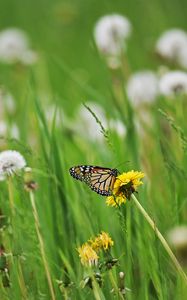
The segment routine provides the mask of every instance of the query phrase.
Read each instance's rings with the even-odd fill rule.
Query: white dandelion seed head
[[[145,103],[150,104],[154,102],[158,94],[158,81],[157,77],[154,72],[150,71],[142,71],[133,74],[127,83],[127,94],[129,99],[134,107],[140,106],[141,104]]]
[[[111,119],[109,122],[109,128],[115,132],[121,137],[125,137],[126,135],[127,130],[125,126],[121,120],[117,120]]]
[[[74,125],[75,130],[80,136],[90,140],[93,141],[103,142],[104,140],[103,134],[101,133],[101,129],[99,125],[96,121],[95,119],[89,111],[82,105],[81,105],[78,110],[76,115],[77,115]],[[105,129],[106,127],[107,129],[107,122],[104,110],[103,109],[99,104],[90,101],[85,104],[94,112],[94,113],[101,122]]]
[[[168,232],[168,240],[172,246],[179,250],[180,249],[187,249],[187,227],[186,225],[183,225],[175,227]]]
[[[187,32],[184,31],[180,29],[170,29],[172,30],[165,31],[158,40],[156,44],[156,52],[162,57],[178,64],[183,67],[187,67]]]
[[[116,14],[111,14],[113,15],[109,15],[101,17],[96,24],[94,30],[94,36],[96,44],[100,52],[106,55],[110,55],[115,56],[120,54],[124,47],[124,43],[126,38],[130,35],[131,31],[131,24],[128,19],[124,16]]]
[[[23,30],[15,28],[7,28],[9,29],[2,30],[0,33],[0,59],[2,62],[9,63],[14,63],[19,61],[26,64],[28,62],[24,61],[24,57],[28,55],[30,50],[29,49],[29,40],[26,34]]]
[[[178,94],[187,94],[187,74],[186,72],[178,71],[173,71],[165,74],[160,78],[159,85],[160,92],[162,95],[169,96],[174,96]]]
[[[23,156],[18,152],[14,150],[8,150],[0,153],[0,176],[9,176],[26,166],[26,162]]]

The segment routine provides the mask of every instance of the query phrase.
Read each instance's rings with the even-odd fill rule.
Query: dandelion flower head
[[[26,166],[26,162],[23,156],[18,152],[14,150],[8,150],[0,153],[0,176],[9,176]]]
[[[106,203],[110,206],[119,206],[124,203],[125,203],[127,199],[130,199],[131,194],[135,192],[137,190],[138,186],[142,185],[144,183],[140,180],[146,175],[142,172],[134,171],[133,170],[128,172],[120,174],[121,175],[117,176],[116,181],[115,181],[112,193],[113,193],[111,196],[107,197]]]
[[[143,71],[137,72],[132,75],[127,83],[127,94],[130,101],[134,107],[136,107],[141,105],[144,103],[148,103],[146,104],[152,103],[154,102],[158,94],[158,80],[156,75],[153,71],[145,70],[147,71]]]
[[[100,250],[109,250],[114,243],[110,236],[109,235],[109,234],[103,231],[94,239],[93,240],[89,240],[89,242],[92,248],[97,252]]]
[[[99,256],[97,254],[95,250],[87,243],[84,244],[80,247],[78,249],[79,256],[81,260],[82,265],[87,266],[92,266],[97,265]]]
[[[130,35],[131,31],[131,25],[128,19],[124,16],[116,14],[111,14],[113,15],[107,15],[100,18],[96,24],[94,31],[94,35],[96,44],[101,53],[105,55],[113,55],[111,56],[119,55],[124,47],[124,40]]]
[[[166,31],[161,35],[156,44],[156,52],[162,57],[168,60],[178,64],[183,67],[187,67],[187,32],[184,31],[180,29],[171,29],[167,31]]]
[[[163,75],[160,79],[159,85],[160,93],[166,96],[174,96],[177,94],[187,94],[187,73],[182,71],[171,71],[173,72],[169,72]]]

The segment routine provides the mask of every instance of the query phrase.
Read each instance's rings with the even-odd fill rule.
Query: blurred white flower
[[[104,54],[104,55],[108,55],[115,56],[120,54],[124,48],[125,44],[125,39],[130,35],[131,31],[131,25],[128,19],[125,17],[121,15],[115,14],[111,14],[113,15],[107,15],[100,18],[96,24],[94,30],[94,36],[96,44],[100,52]]]
[[[142,138],[146,138],[146,136],[148,132],[153,126],[153,119],[150,111],[144,109],[140,109],[136,115],[135,113],[135,116],[134,123],[137,134]]]
[[[169,72],[163,75],[160,79],[159,85],[160,93],[166,96],[174,96],[177,94],[186,94],[187,92],[187,73],[180,71],[171,71],[173,72]]]
[[[56,128],[57,127],[62,127],[62,125],[65,119],[65,115],[64,112],[61,107],[56,107],[58,106],[52,104],[48,106],[46,106],[45,113],[46,119],[49,125],[53,124],[53,121],[55,121]]]
[[[175,227],[168,232],[168,240],[172,246],[178,250],[181,250],[186,249],[187,251],[187,227],[186,225],[183,225]]]
[[[16,172],[17,171],[25,167],[26,166],[26,162],[23,156],[18,152],[14,150],[8,150],[0,153],[0,176],[4,176],[8,175],[9,176]]]
[[[187,32],[184,31],[180,29],[170,29],[172,30],[165,31],[158,40],[156,44],[156,52],[162,57],[170,61],[178,64],[183,67],[187,67]]]
[[[134,107],[141,106],[141,104],[146,103],[150,103],[154,102],[158,94],[158,81],[157,77],[154,72],[150,71],[142,71],[133,74],[127,83],[127,94],[129,99]]]
[[[19,130],[16,124],[15,123],[11,125],[9,125],[5,122],[4,121],[0,121],[0,137],[8,138],[12,138],[19,139]]]
[[[127,129],[126,128],[122,121],[118,120],[111,119],[109,122],[109,128],[113,131],[117,133],[120,137],[125,137]]]
[[[3,89],[0,89],[0,100],[1,112],[5,113],[3,112],[7,111],[10,115],[11,114],[15,113],[16,107],[15,103],[15,99],[13,97],[10,93]]]
[[[99,125],[96,121],[95,119],[89,111],[85,107],[81,105],[77,112],[75,122],[73,126],[73,129],[81,136],[92,141],[96,141],[103,142],[104,140],[103,134],[101,133],[101,129]],[[99,104],[92,102],[87,102],[86,105],[91,109],[102,124],[105,129],[107,128],[107,122],[104,110],[103,109]]]
[[[16,107],[15,103],[15,99],[13,97],[10,93],[5,93],[3,97],[4,99],[3,98],[5,109],[6,109],[8,113],[12,114],[15,113]]]
[[[24,64],[30,64],[35,62],[36,60],[34,57],[34,51],[32,55],[31,56],[32,51],[29,48],[29,41],[27,36],[24,31],[21,30],[16,28],[7,28],[9,29],[2,30],[0,33],[0,59],[2,62],[9,63],[21,62]]]
[[[15,123],[11,125],[9,131],[9,135],[10,137],[15,139],[19,139],[20,135],[19,129]]]
[[[7,132],[7,124],[5,122],[1,121],[0,122],[0,137],[5,136]]]

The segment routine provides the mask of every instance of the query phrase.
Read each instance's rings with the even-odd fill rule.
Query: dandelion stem
[[[10,207],[11,220],[12,230],[12,237],[9,242],[10,242],[10,248],[12,248],[15,243],[16,237],[15,239],[14,220],[15,213],[14,200],[14,195],[12,177],[10,176],[8,176],[8,181],[7,179],[8,185],[8,191]],[[22,269],[22,267],[19,261],[18,262],[18,280],[19,284],[23,299],[27,299],[27,289],[25,283],[23,274]],[[12,256],[12,265],[14,265],[14,260]]]
[[[170,257],[177,270],[183,279],[186,284],[187,284],[187,276],[183,270],[180,264],[170,248],[168,244],[165,239],[156,226],[154,222],[147,213],[137,199],[133,193],[131,197],[132,198],[134,202],[145,218],[154,231],[157,237],[158,237],[166,251]]]
[[[11,176],[8,176],[8,181],[7,179],[8,185],[8,189],[9,199],[10,207],[11,215],[14,216],[15,212],[14,206],[14,202],[13,189],[12,180]]]
[[[54,300],[56,299],[55,296],[54,290],[51,277],[50,274],[49,268],[46,257],[44,248],[44,244],[40,230],[40,226],[39,219],[35,203],[34,195],[32,191],[28,194],[30,194],[30,199],[32,207],[34,219],[35,221],[35,225],[36,231],[38,238],[40,249],[41,254],[43,262],[46,275],[48,283],[51,296],[51,299]]]

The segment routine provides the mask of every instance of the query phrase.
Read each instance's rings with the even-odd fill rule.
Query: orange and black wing
[[[81,165],[83,166],[78,166],[70,168],[70,174],[76,179],[85,182],[91,189],[99,194],[104,196],[108,196],[112,194],[112,191],[115,180],[118,172],[117,169],[106,168],[97,166],[87,166]]]

